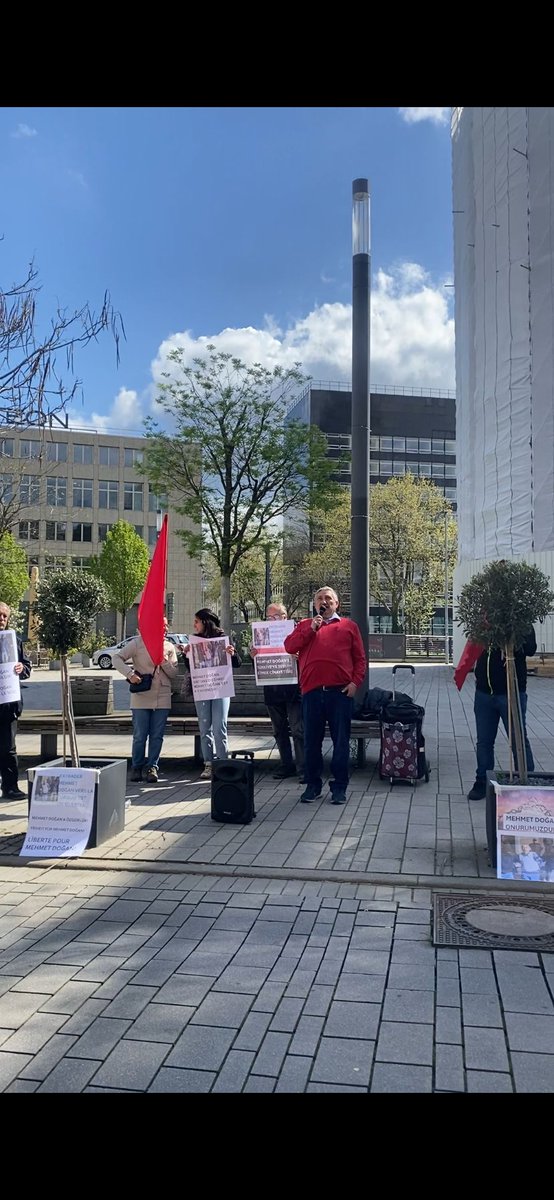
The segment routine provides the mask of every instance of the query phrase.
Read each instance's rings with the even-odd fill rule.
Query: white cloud
[[[38,131],[35,129],[24,123],[19,123],[16,129],[11,133],[11,137],[18,139],[21,138],[30,138],[38,136]]]
[[[143,433],[142,423],[144,415],[142,401],[136,391],[122,387],[115,398],[109,411],[104,414],[93,413],[89,418],[72,409],[69,414],[70,426],[74,428],[90,429],[102,433],[118,433],[127,431],[139,434]]]
[[[371,387],[382,384],[454,389],[454,321],[448,310],[449,294],[443,289],[443,281],[433,281],[418,263],[401,263],[387,271],[379,270],[373,280],[371,300]],[[352,308],[350,304],[335,302],[317,306],[307,315],[292,320],[283,332],[272,318],[266,318],[266,328],[227,328],[218,333],[194,337],[189,330],[173,334],[162,343],[152,366],[153,383],[160,382],[162,372],[173,370],[168,358],[171,349],[182,348],[188,363],[202,354],[209,342],[247,362],[259,362],[271,369],[276,365],[288,367],[299,361],[303,371],[319,381],[351,381]]]
[[[406,123],[417,123],[425,120],[429,120],[434,123],[443,125],[448,123],[450,115],[450,107],[399,107],[398,112]]]

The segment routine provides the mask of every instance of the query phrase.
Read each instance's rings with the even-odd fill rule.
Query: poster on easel
[[[523,787],[495,784],[496,799],[497,857],[497,877],[504,879],[520,880],[524,882],[543,882],[554,883],[554,788],[529,786]]]
[[[86,848],[91,834],[95,793],[99,773],[96,769],[61,767],[37,767],[34,773],[27,833],[19,856],[52,858],[80,856]]]

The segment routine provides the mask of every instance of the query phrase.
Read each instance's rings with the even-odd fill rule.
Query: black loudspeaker
[[[254,755],[252,751],[233,751],[230,758],[226,760],[213,760],[212,765],[211,802],[211,818],[219,822],[249,824],[256,815],[254,804]]]

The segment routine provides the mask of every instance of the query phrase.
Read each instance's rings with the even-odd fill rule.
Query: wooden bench
[[[24,710],[18,721],[20,733],[40,733],[40,760],[44,762],[58,757],[58,737],[62,732],[62,714],[48,711]],[[132,733],[132,722],[130,712],[116,712],[107,716],[75,717],[77,732],[98,733]],[[230,734],[253,738],[263,738],[274,737],[268,714],[261,716],[246,717],[240,716],[228,716],[228,730]],[[166,735],[180,734],[194,737],[194,761],[202,761],[198,717],[171,713],[168,719]],[[368,721],[352,720],[351,738],[357,742],[357,767],[363,767],[366,761],[366,741],[380,738],[379,721]]]

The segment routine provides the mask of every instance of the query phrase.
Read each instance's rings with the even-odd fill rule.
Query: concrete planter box
[[[515,773],[511,782],[506,773],[498,771],[487,772],[486,813],[486,822],[487,844],[490,864],[496,871],[497,865],[496,802],[496,793],[493,785],[494,781],[510,787],[520,789],[522,794],[529,790],[539,787],[554,787],[554,773],[541,773],[537,772],[529,773],[527,784],[519,784],[519,777]]]
[[[86,849],[97,847],[122,832],[125,826],[125,806],[127,763],[125,759],[116,760],[95,758],[81,758],[80,765],[84,768],[92,768],[100,771],[95,791],[91,832]],[[28,808],[30,812],[30,797],[36,768],[30,768],[27,773],[30,786]],[[48,767],[63,767],[64,763],[62,757],[45,763]],[[66,766],[71,766],[71,761],[66,759]]]

